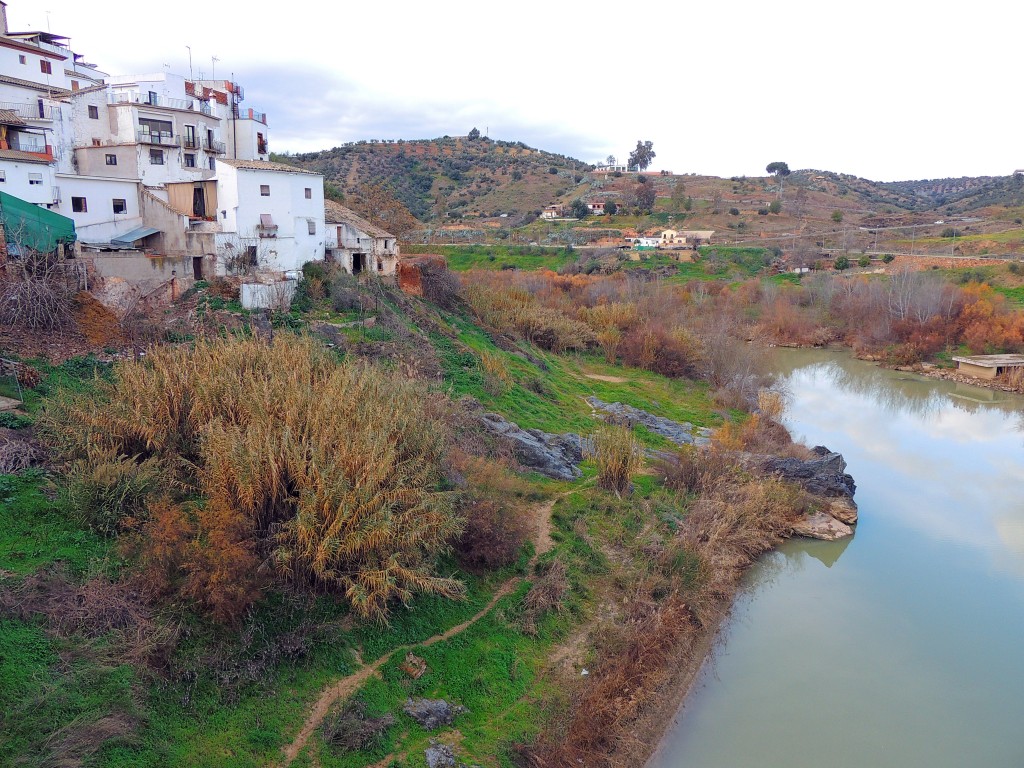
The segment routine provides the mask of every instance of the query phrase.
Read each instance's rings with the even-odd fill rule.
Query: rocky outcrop
[[[434,700],[422,698],[418,699],[408,698],[402,710],[427,730],[434,730],[443,726],[451,725],[456,717],[469,711],[465,707],[458,705],[453,705],[442,699]]]
[[[447,745],[441,743],[433,742],[425,751],[425,757],[428,768],[455,768],[457,764],[454,751]]]
[[[856,488],[853,478],[845,472],[846,463],[841,454],[832,451],[822,446],[817,446],[812,451],[817,458],[805,460],[793,458],[761,457],[760,466],[762,470],[798,484],[810,494],[827,497],[843,497],[852,499]]]
[[[678,445],[706,445],[710,443],[711,430],[703,427],[699,428],[688,422],[677,422],[619,402],[607,403],[596,397],[592,396],[585,399],[595,410],[604,412],[612,420],[631,426],[638,424]]]
[[[484,413],[481,417],[483,425],[490,432],[508,439],[511,443],[515,458],[523,466],[555,479],[564,480],[574,480],[582,475],[578,465],[583,461],[583,441],[578,434],[552,434],[533,429],[525,430],[496,413]]]

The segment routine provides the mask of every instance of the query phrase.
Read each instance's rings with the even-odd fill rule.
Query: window
[[[0,183],[4,183],[6,180],[6,171],[4,170],[0,170]]]
[[[28,176],[30,185],[42,185],[43,181],[42,173],[29,173]]]
[[[157,165],[164,165],[164,151],[159,149],[155,149],[151,148],[149,152],[150,164]]]
[[[98,119],[99,115],[98,106],[94,105],[88,105],[88,117],[91,119]]]
[[[85,197],[72,197],[72,211],[78,213],[87,212],[87,201]]]
[[[184,162],[184,167],[195,168],[196,166],[196,156],[193,154],[183,154]]]
[[[151,105],[158,105],[158,93],[151,91],[149,91],[147,97],[147,103]]]
[[[312,192],[311,188],[305,188],[304,191],[305,199],[311,199],[312,197]]]
[[[108,166],[117,166],[117,156],[114,154],[105,154],[105,164]]]
[[[270,196],[270,185],[260,185],[260,192],[261,196]]]
[[[316,235],[316,222],[312,219],[307,219],[308,229],[308,235]]]
[[[25,55],[19,55],[19,63],[23,65],[27,63],[27,59]]]
[[[72,92],[80,90],[80,86],[79,81],[75,80],[71,80],[71,88]]]
[[[113,214],[127,214],[127,204],[126,199],[112,199]]]
[[[50,61],[40,59],[40,68],[42,73],[47,74],[52,74],[52,67]]]
[[[210,157],[208,161],[208,165],[210,170],[215,170],[215,159],[214,157]]]

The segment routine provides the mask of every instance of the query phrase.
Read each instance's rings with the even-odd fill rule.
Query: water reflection
[[[960,768],[966,765],[1009,768],[1024,766],[1024,744],[1017,736],[1024,699],[1024,656],[1018,650],[1024,627],[1024,397],[886,370],[832,351],[777,350],[778,372],[786,377],[791,401],[787,422],[795,436],[842,451],[857,482],[860,519],[856,537],[839,542],[791,541],[759,562],[749,574],[736,617],[726,628],[713,671],[707,672],[663,742],[650,768],[733,768],[756,765],[928,768]]]

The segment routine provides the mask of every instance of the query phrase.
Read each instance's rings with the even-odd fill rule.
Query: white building
[[[394,275],[400,255],[397,239],[394,235],[364,219],[349,209],[329,199],[324,204],[324,214],[327,230],[325,259],[340,264],[348,273],[374,272],[384,275]]]
[[[322,174],[278,163],[258,160],[221,159],[216,177],[216,209],[218,228],[216,239],[218,270],[225,270],[238,263],[264,271],[286,272],[300,269],[306,261],[324,260],[326,236]]]
[[[194,276],[203,275],[203,263],[216,261],[231,246],[254,252],[261,267],[275,272],[297,269],[307,260],[324,258],[326,241],[322,175],[270,162],[267,114],[242,106],[245,91],[238,83],[221,80],[195,80],[165,71],[111,77],[70,50],[67,37],[41,32],[9,32],[5,4],[0,0],[0,190],[74,219],[79,242],[90,251],[127,250],[194,261]]]

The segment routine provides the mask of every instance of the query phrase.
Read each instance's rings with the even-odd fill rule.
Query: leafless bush
[[[725,452],[683,445],[673,457],[661,461],[657,467],[664,477],[666,486],[673,491],[687,493],[708,493],[714,491],[735,470],[735,465]]]
[[[70,278],[57,256],[29,252],[18,261],[7,261],[5,275],[0,283],[0,323],[36,331],[53,331],[65,328],[72,323],[74,308],[74,295],[77,290],[77,280]]]
[[[553,560],[548,563],[538,567],[540,574],[523,600],[523,610],[520,621],[525,633],[534,636],[537,632],[537,621],[550,611],[560,612],[564,604],[563,600],[570,587],[565,564],[559,560]]]
[[[0,444],[0,474],[9,474],[19,472],[43,461],[45,457],[44,451],[33,442],[19,439],[10,439]]]
[[[453,309],[463,302],[462,287],[458,279],[446,266],[426,262],[421,265],[421,282],[424,298],[446,309]]]
[[[395,722],[394,716],[389,712],[378,718],[367,717],[365,703],[358,701],[347,703],[342,710],[332,717],[327,718],[322,725],[321,731],[324,741],[344,752],[356,751],[370,746],[382,736]]]

